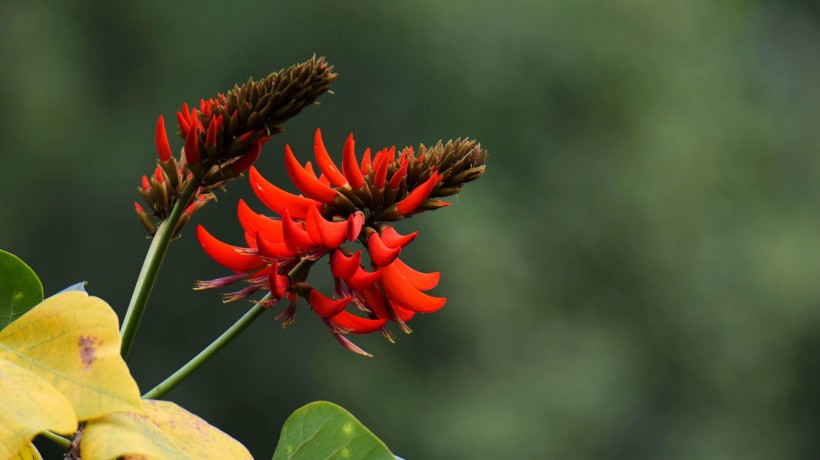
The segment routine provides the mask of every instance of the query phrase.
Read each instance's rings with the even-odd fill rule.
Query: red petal
[[[365,289],[375,284],[380,279],[382,270],[381,267],[372,272],[368,272],[360,266],[353,275],[345,280],[346,284],[353,290],[360,290]]]
[[[392,265],[408,282],[412,286],[416,289],[423,291],[433,289],[438,283],[440,279],[440,272],[434,272],[428,273],[420,272],[410,267],[398,258]]]
[[[220,241],[207,232],[200,224],[197,229],[197,236],[200,243],[207,254],[215,261],[219,264],[227,268],[236,272],[251,271],[259,268],[265,265],[263,260],[259,256],[237,252],[237,250],[246,249],[227,244]]]
[[[296,255],[296,251],[283,242],[278,242],[272,241],[267,238],[261,232],[256,233],[254,242],[260,255],[269,259],[273,259],[291,257]]]
[[[332,222],[328,221],[321,215],[316,207],[312,206],[309,210],[306,220],[307,230],[313,239],[321,241],[324,246],[328,248],[334,248],[338,247],[345,241],[347,232],[347,222]],[[318,238],[314,236],[314,232],[317,234]]]
[[[251,210],[244,200],[240,198],[238,206],[237,212],[240,223],[245,230],[255,235],[259,231],[264,237],[272,242],[283,242],[282,222],[258,214]]]
[[[387,323],[387,319],[370,319],[357,316],[345,311],[341,311],[340,313],[328,319],[333,325],[347,330],[351,333],[358,334],[366,334],[378,330]]]
[[[231,170],[236,174],[240,174],[250,167],[258,158],[261,152],[263,142],[260,139],[250,147],[246,153],[231,165]]]
[[[283,236],[285,244],[295,250],[307,250],[313,248],[322,242],[319,241],[314,241],[310,236],[307,231],[302,228],[299,224],[291,219],[289,211],[286,209],[282,219]]]
[[[199,143],[198,134],[198,130],[192,127],[188,132],[186,138],[184,150],[187,163],[192,166],[198,164],[200,160],[199,150],[198,141]]]
[[[417,187],[404,199],[397,203],[397,209],[402,215],[406,215],[410,213],[420,206],[427,198],[432,191],[438,180],[438,173],[434,172],[429,179]]]
[[[395,267],[391,266],[384,267],[380,282],[391,301],[395,302],[397,306],[417,312],[428,313],[436,311],[445,305],[447,299],[430,296],[421,292],[410,284]]]
[[[389,182],[389,186],[394,189],[399,188],[402,180],[406,174],[408,168],[407,163],[404,163],[394,174],[391,178]]]
[[[347,181],[343,174],[339,170],[329,155],[324,145],[321,135],[321,130],[317,128],[314,139],[314,152],[318,167],[331,183],[336,187],[347,185]]]
[[[369,171],[367,170],[370,168],[371,164],[371,151],[368,147],[364,153],[361,162],[361,168],[360,168],[363,175],[367,175]]]
[[[392,226],[388,226],[380,234],[382,240],[387,246],[403,248],[417,237],[418,231],[412,233],[407,235],[400,235]]]
[[[141,185],[144,190],[150,190],[151,186],[149,181],[147,177],[144,175],[142,176]]]
[[[272,293],[275,298],[280,299],[285,296],[290,288],[290,278],[287,276],[278,274],[278,266],[276,262],[274,262],[269,269],[268,275],[270,288]]]
[[[364,216],[362,212],[357,212],[349,216],[347,223],[347,240],[351,242],[355,241],[358,237],[361,231],[364,221]]]
[[[350,185],[354,190],[362,187],[365,183],[359,166],[355,157],[354,148],[355,142],[351,133],[348,137],[345,143],[343,153],[343,160],[342,165],[343,169],[343,173]]]
[[[286,144],[285,151],[285,160],[287,172],[292,181],[300,191],[309,197],[324,203],[332,203],[336,197],[336,191],[321,183],[317,178],[306,171],[299,163],[293,154],[290,148]]]
[[[252,166],[249,171],[249,179],[253,190],[259,199],[270,209],[278,214],[282,215],[287,208],[293,217],[299,219],[304,219],[307,213],[308,206],[316,201],[304,197],[295,195],[280,189],[263,178],[256,168]]]
[[[178,126],[181,133],[183,137],[186,137],[190,129],[190,123],[186,120],[184,115],[180,112],[177,112],[176,117],[177,115]],[[187,111],[186,114],[187,116]]]
[[[359,291],[363,296],[368,308],[379,318],[389,319],[393,319],[392,313],[386,308],[382,291],[378,286],[375,285]]]
[[[387,160],[386,154],[382,155],[377,155],[377,159],[375,163],[374,185],[377,189],[381,189],[385,186],[389,163]]]
[[[157,124],[155,132],[155,141],[159,159],[164,162],[168,160],[173,156],[170,148],[163,117],[164,116],[160,115]]]
[[[346,280],[352,277],[360,267],[361,251],[357,251],[352,256],[348,257],[340,250],[335,250],[331,253],[330,262],[331,272],[335,278]]]
[[[378,233],[374,232],[367,238],[367,245],[371,260],[376,266],[385,267],[391,264],[398,256],[401,250],[401,247],[389,247],[384,243]]]
[[[217,139],[216,138],[217,133],[216,122],[216,117],[212,117],[208,125],[206,132],[206,145],[212,147],[216,146]]]
[[[341,299],[332,299],[325,296],[315,289],[311,289],[308,294],[308,301],[313,309],[320,317],[325,318],[333,317],[343,311],[351,301],[352,297],[348,296]]]
[[[395,315],[399,321],[404,322],[408,321],[415,316],[416,312],[398,306],[395,302],[391,301],[390,304],[393,311]]]

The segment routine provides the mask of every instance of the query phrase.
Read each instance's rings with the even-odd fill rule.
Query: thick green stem
[[[191,180],[185,187],[167,219],[161,222],[148,250],[144,263],[141,270],[120,332],[122,337],[121,355],[126,359],[132,345],[149,297],[161,266],[180,219],[184,211],[197,189],[197,183]]]
[[[70,440],[52,432],[48,431],[44,431],[40,433],[40,435],[52,441],[63,449],[67,450],[71,448],[72,444]]]
[[[223,348],[250,325],[255,320],[263,313],[266,308],[262,306],[267,299],[271,296],[269,294],[264,297],[227,330],[196,356],[164,381],[145,394],[142,398],[155,399],[160,398],[170,391],[194,372],[203,364]]]

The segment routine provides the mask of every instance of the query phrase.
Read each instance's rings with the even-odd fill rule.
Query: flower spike
[[[288,298],[291,302],[278,317],[288,326],[294,319],[298,301],[304,298],[316,315],[343,346],[359,354],[371,356],[347,339],[346,334],[368,334],[379,330],[391,342],[396,336],[385,327],[390,321],[405,333],[413,332],[407,324],[416,314],[436,312],[446,304],[446,299],[425,293],[439,285],[440,272],[421,272],[409,266],[398,257],[418,236],[417,230],[403,235],[393,227],[392,222],[450,205],[438,198],[458,193],[465,184],[483,175],[486,154],[475,141],[461,139],[427,148],[422,144],[419,149],[390,147],[377,150],[366,149],[358,163],[353,135],[348,136],[342,154],[341,171],[326,150],[321,134],[317,129],[314,138],[315,164],[299,162],[289,147],[285,148],[285,168],[292,181],[305,196],[288,193],[265,180],[252,165],[248,175],[253,190],[263,203],[282,218],[266,217],[251,210],[243,200],[239,202],[238,215],[249,248],[236,247],[215,240],[203,231],[200,240],[213,259],[238,273],[200,286],[217,287],[244,279],[251,286],[227,295],[228,300],[242,298],[257,289],[266,288],[271,292],[271,307],[277,299]],[[335,287],[333,297],[326,296],[307,283],[309,271],[327,253]],[[242,137],[247,149],[262,136],[255,132]],[[157,178],[149,180],[150,190],[142,190],[142,194],[152,194],[161,182]],[[365,256],[369,256],[370,266],[366,268],[362,263]],[[364,249],[351,249],[348,244],[361,245]],[[190,115],[192,125],[197,114]]]

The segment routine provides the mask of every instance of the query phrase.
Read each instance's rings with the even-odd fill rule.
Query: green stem
[[[266,308],[262,306],[270,297],[270,293],[264,297],[238,320],[234,324],[190,361],[161,383],[144,395],[143,398],[152,399],[160,398],[173,389],[229,343],[252,323],[256,319],[263,313]]]
[[[261,306],[272,296],[269,292],[227,330],[186,364],[154,388],[142,396],[147,399],[156,399],[162,397],[178,385],[229,343],[244,330],[257,318],[264,312],[265,308]],[[292,282],[302,280],[306,275],[308,269],[317,261],[303,258],[288,274]]]
[[[66,450],[70,449],[73,446],[70,440],[52,432],[48,431],[44,431],[39,434],[57,444],[62,448]]]
[[[141,270],[120,332],[122,337],[121,355],[126,359],[132,345],[149,297],[152,290],[160,268],[180,219],[184,211],[197,189],[196,181],[190,181],[182,191],[168,218],[161,222],[148,250]]]

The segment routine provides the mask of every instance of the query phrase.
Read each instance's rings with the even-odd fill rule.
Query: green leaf
[[[43,288],[39,279],[32,269],[17,257],[7,252],[0,250],[0,330],[1,330],[43,300]]]
[[[346,460],[394,460],[394,456],[382,441],[363,425],[351,414],[340,406],[324,401],[317,401],[304,406],[293,413],[288,419],[283,427],[273,460],[306,460],[319,458],[329,460],[333,459]]]

